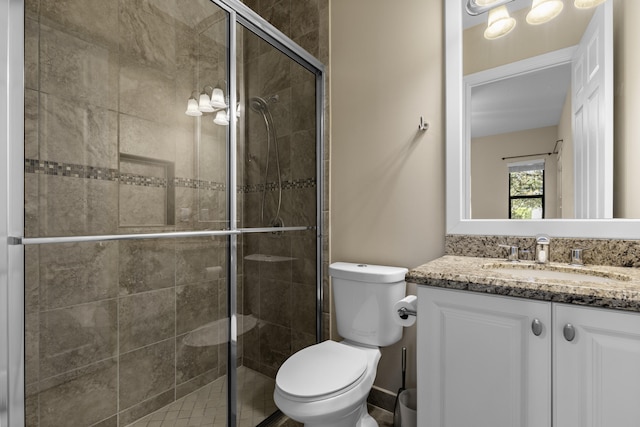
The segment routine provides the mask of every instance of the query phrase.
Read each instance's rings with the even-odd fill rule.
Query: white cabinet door
[[[418,379],[418,426],[434,427],[549,427],[551,422],[551,303],[418,286]],[[541,326],[540,336],[532,332],[533,319],[539,319]]]
[[[635,313],[554,304],[554,328],[553,332],[554,352],[554,426],[563,427],[636,427],[640,425],[640,315]],[[573,326],[575,336],[570,342],[565,337],[564,327],[569,324]]]

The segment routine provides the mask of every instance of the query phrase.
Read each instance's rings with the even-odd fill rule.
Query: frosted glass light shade
[[[226,110],[221,110],[217,112],[215,117],[213,121],[214,123],[222,126],[226,126],[229,125],[229,121],[228,116]]]
[[[595,7],[605,2],[607,0],[575,0],[574,4],[576,8],[583,9],[587,9]]]
[[[511,32],[516,25],[515,19],[510,16],[506,6],[502,5],[489,11],[488,24],[487,28],[484,33],[484,38],[491,40],[502,37]]]
[[[202,113],[198,108],[198,102],[195,98],[191,97],[193,98],[189,98],[188,102],[187,109],[185,112],[186,115],[195,117],[200,115],[201,117]]]
[[[534,25],[542,24],[548,22],[559,15],[563,8],[564,4],[562,0],[533,0],[532,7],[526,18],[527,23]]]
[[[208,94],[204,93],[201,93],[199,98],[198,109],[202,112],[213,112],[214,108],[211,106],[211,102],[209,97]]]
[[[227,108],[227,105],[224,98],[224,94],[222,90],[222,89],[215,87],[217,88],[213,89],[210,103],[213,108],[216,109],[220,109]]]

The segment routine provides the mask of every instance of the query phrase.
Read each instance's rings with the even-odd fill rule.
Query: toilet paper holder
[[[402,307],[397,310],[398,315],[401,319],[405,320],[410,316],[417,316],[417,312],[416,310],[412,310],[405,307]]]

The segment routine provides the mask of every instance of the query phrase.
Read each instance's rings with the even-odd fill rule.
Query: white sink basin
[[[489,269],[501,274],[506,274],[531,281],[549,279],[596,283],[612,283],[631,280],[631,277],[615,272],[607,271],[603,269],[595,267],[578,267],[560,264],[553,264],[543,265],[528,263],[515,263],[501,262],[499,263],[490,263],[483,265],[483,269]]]

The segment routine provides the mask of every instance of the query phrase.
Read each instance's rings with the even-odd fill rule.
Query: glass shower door
[[[96,3],[47,1],[27,3],[25,25],[25,282],[26,426],[102,426],[193,425],[226,425],[229,410],[226,384],[229,321],[227,298],[230,241],[228,160],[229,126],[217,117],[227,113],[230,13],[211,2],[127,2],[109,0]]]
[[[240,323],[238,377],[238,416],[243,425],[258,425],[277,409],[273,401],[276,373],[284,361],[296,351],[316,343],[319,338],[317,312],[319,302],[317,261],[318,137],[316,74],[245,26],[239,25],[237,36],[240,55],[236,61],[241,115],[238,125],[237,164],[239,184],[238,213],[243,233],[240,246],[238,280],[241,292],[238,307]]]

